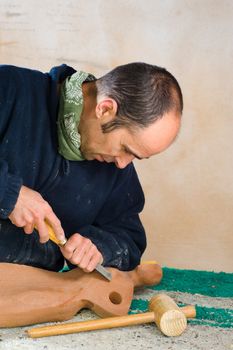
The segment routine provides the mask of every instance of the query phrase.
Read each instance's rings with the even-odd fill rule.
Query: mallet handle
[[[195,306],[191,305],[188,305],[186,306],[178,308],[183,312],[187,319],[188,318],[195,318],[196,316],[196,311]]]
[[[35,328],[29,329],[27,332],[30,337],[34,338],[65,334],[89,331],[90,330],[94,330],[114,328],[125,326],[135,325],[145,323],[149,323],[154,321],[154,312],[143,313],[139,314],[122,316],[110,317],[102,319],[93,320],[78,322],[56,325]]]
[[[147,312],[133,315],[129,315],[116,317],[112,317],[101,319],[70,323],[41,327],[34,328],[27,330],[28,335],[33,338],[37,338],[42,337],[81,332],[92,330],[107,329],[135,325],[153,322],[155,321],[154,312]],[[195,317],[195,308],[192,306],[181,307],[180,310],[188,317]]]

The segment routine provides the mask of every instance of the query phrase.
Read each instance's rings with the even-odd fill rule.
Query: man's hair
[[[157,66],[139,62],[122,65],[117,67],[96,81],[97,91],[97,97],[110,97],[116,101],[118,106],[116,116],[113,120],[102,125],[103,132],[106,133],[121,127],[125,127],[129,129],[141,128],[145,128],[164,116],[164,114],[172,110],[176,111],[178,115],[182,115],[183,105],[183,101],[181,89],[177,81],[172,74],[165,69]]]

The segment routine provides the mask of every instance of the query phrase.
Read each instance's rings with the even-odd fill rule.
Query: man
[[[0,67],[0,239],[0,261],[30,265],[56,271],[62,268],[65,258],[70,267],[78,265],[87,272],[92,271],[98,263],[124,270],[131,270],[139,264],[141,256],[146,246],[145,232],[138,216],[144,205],[144,196],[132,162],[134,158],[143,159],[163,151],[173,142],[179,130],[183,105],[180,87],[174,77],[164,69],[143,63],[132,63],[118,67],[99,79],[87,73],[75,70],[65,65],[53,68],[48,75],[28,69],[4,65]],[[55,231],[57,238],[63,240],[65,231],[68,240],[63,248],[57,247],[49,238],[45,220],[49,222]]]

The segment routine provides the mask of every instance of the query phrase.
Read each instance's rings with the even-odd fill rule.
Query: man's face
[[[124,168],[135,158],[141,159],[148,158],[165,150],[175,139],[180,127],[180,118],[172,110],[154,123],[146,128],[138,129],[137,131],[131,132],[125,128],[116,129],[108,133],[103,133],[101,129],[101,122],[98,126],[93,124],[93,128],[89,126],[88,130],[85,134],[85,136],[81,135],[81,150],[84,156],[88,160],[93,160],[95,159],[101,162],[114,162],[118,168]]]

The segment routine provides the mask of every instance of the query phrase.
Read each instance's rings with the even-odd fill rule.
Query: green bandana
[[[58,118],[58,139],[59,147],[58,151],[63,157],[69,160],[75,160],[79,161],[84,159],[80,151],[81,139],[80,135],[78,131],[78,127],[83,107],[83,103],[82,84],[85,81],[91,81],[96,80],[94,76],[88,73],[82,71],[78,71],[66,79],[62,85],[61,90],[59,107]]]

